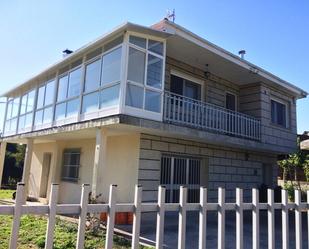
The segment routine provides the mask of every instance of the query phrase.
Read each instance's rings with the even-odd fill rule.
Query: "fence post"
[[[272,189],[268,189],[267,194],[268,204],[267,208],[268,218],[268,249],[275,249],[275,233],[274,214],[274,194]]]
[[[163,248],[164,236],[164,225],[165,207],[165,202],[166,188],[163,186],[159,186],[158,191],[158,206],[157,215],[156,234],[156,249],[160,249]]]
[[[253,239],[252,242],[253,242],[252,247],[254,249],[258,249],[260,248],[259,243],[260,232],[259,225],[259,190],[257,189],[252,189],[252,202],[253,206],[252,215],[252,232],[253,230],[252,239]]]
[[[224,190],[221,186],[219,189],[218,187],[218,249],[224,249],[225,247],[225,204],[225,188]]]
[[[109,196],[109,207],[108,212],[107,223],[106,236],[105,249],[112,249],[113,245],[113,234],[114,230],[115,214],[116,196],[116,191],[117,185],[110,185]]]
[[[238,249],[242,249],[243,247],[243,190],[239,188],[237,188],[236,191],[236,248]]]
[[[206,234],[207,216],[207,188],[201,187],[200,190],[200,201],[199,220],[199,249],[205,249],[206,247]]]
[[[9,248],[11,249],[15,249],[17,248],[17,244],[18,236],[20,225],[20,220],[22,212],[22,206],[24,202],[25,188],[25,184],[23,183],[18,183],[17,185],[16,198],[14,210],[14,214],[13,218],[11,234],[10,240],[10,244]]]
[[[295,190],[295,206],[296,204],[295,211],[295,235],[296,249],[302,249],[302,221],[300,205],[301,201],[301,194],[300,190]]]
[[[138,249],[139,247],[140,226],[141,220],[141,207],[142,193],[142,189],[141,185],[137,185],[135,188],[134,207],[135,207],[134,214],[133,224],[132,235],[132,249]]]
[[[46,236],[45,249],[51,249],[53,248],[54,230],[56,218],[56,207],[58,199],[58,196],[59,184],[57,184],[53,183],[51,187],[51,192],[49,200],[49,210],[48,221],[47,225]]]
[[[179,215],[178,234],[178,249],[185,249],[186,245],[186,212],[187,194],[187,188],[186,188],[183,186],[181,186],[180,188],[180,192],[179,211]]]
[[[88,197],[89,199],[90,185],[88,184],[83,184],[82,186],[82,190],[80,204],[80,210],[78,226],[77,243],[76,248],[78,249],[82,249],[84,248],[85,232],[85,228],[87,215]]]
[[[287,191],[283,189],[281,190],[282,208],[282,249],[288,249],[289,247],[289,211],[287,206],[288,202],[288,198]]]

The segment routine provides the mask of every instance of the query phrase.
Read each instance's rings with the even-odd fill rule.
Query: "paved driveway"
[[[164,241],[166,248],[177,248],[178,224],[178,215],[176,212],[166,213],[165,224]],[[186,248],[198,248],[198,212],[188,212],[187,217],[187,225]],[[226,241],[225,248],[229,249],[236,248],[236,243],[235,239],[236,235],[236,223],[235,212],[226,212]],[[217,248],[217,212],[209,212],[207,218],[207,248]],[[252,248],[252,216],[250,211],[244,211],[244,248]],[[142,219],[141,236],[155,242],[155,216],[151,219]],[[267,215],[266,211],[260,211],[260,248],[267,248]],[[281,239],[281,211],[276,211],[275,219],[276,229],[275,234],[276,244],[276,248],[282,248]],[[290,212],[290,235],[289,239],[290,243],[290,248],[295,248],[295,232],[294,213]],[[308,248],[307,241],[308,243],[307,234],[307,218],[306,213],[303,213],[303,248]],[[126,226],[122,226],[122,229],[131,230],[131,227]]]

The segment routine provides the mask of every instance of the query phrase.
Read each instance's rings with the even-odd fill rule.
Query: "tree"
[[[288,174],[290,175],[294,174],[294,179],[296,182],[299,189],[301,189],[300,184],[297,173],[299,170],[303,170],[306,178],[306,181],[309,181],[309,155],[307,152],[300,149],[300,142],[298,138],[297,143],[297,151],[294,153],[287,156],[287,158],[282,160],[278,161],[279,166],[283,169],[283,179],[286,184],[287,180],[287,176]]]

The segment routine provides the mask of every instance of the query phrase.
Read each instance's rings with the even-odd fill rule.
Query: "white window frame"
[[[124,85],[122,89],[122,98],[123,102],[121,108],[122,113],[143,118],[156,120],[159,121],[163,121],[164,96],[165,76],[166,52],[166,41],[165,39],[130,31],[126,33],[124,41],[125,45],[126,52],[125,63],[125,74]],[[129,49],[131,47],[141,52],[145,53],[145,63],[144,82],[142,83],[132,81],[127,79],[128,73]],[[148,58],[148,54],[150,54],[161,59],[163,64],[162,67],[162,71],[161,88],[157,88],[147,85],[147,72]],[[126,92],[128,84],[134,85],[138,87],[143,88],[143,105],[141,109],[126,105]],[[146,90],[148,90],[160,93],[161,97],[160,112],[153,112],[145,109],[145,102]],[[151,40],[157,41],[163,43],[163,55],[157,54],[148,50],[148,41]],[[146,39],[146,48],[142,48],[136,45],[129,42],[129,37],[130,35]]]
[[[18,123],[17,132],[18,134],[31,131],[32,129],[33,124],[34,120],[34,114],[36,110],[36,104],[37,88],[32,88],[34,89],[29,90],[20,96],[21,101],[20,104],[20,109],[18,119]],[[20,117],[23,116],[25,117],[30,114],[32,115],[31,124],[30,126],[26,127],[20,129],[19,127],[20,123]],[[31,111],[27,111],[29,95],[30,92],[34,91],[34,97],[32,110]],[[23,95],[24,96],[27,95],[27,97],[26,108],[25,113],[21,114],[21,108]]]
[[[271,125],[277,126],[283,128],[289,128],[289,125],[290,121],[289,123],[290,118],[289,111],[289,107],[288,102],[273,96],[271,96],[270,101],[270,121]],[[285,121],[285,125],[283,126],[279,124],[275,123],[272,122],[272,118],[271,105],[271,101],[275,101],[276,102],[284,105],[285,107],[285,116],[286,114]]]

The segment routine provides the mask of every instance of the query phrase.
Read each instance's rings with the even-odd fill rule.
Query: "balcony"
[[[260,141],[261,135],[261,124],[260,120],[245,114],[233,111],[208,103],[196,100],[169,92],[164,92],[164,106],[163,121],[169,123],[179,125],[188,126],[193,128],[200,129],[223,134],[249,139]]]

